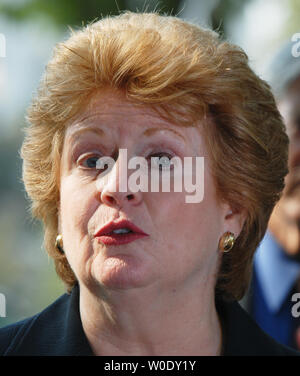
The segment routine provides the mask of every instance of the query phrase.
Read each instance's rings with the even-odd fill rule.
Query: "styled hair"
[[[70,290],[77,280],[66,258],[54,247],[58,229],[58,212],[60,196],[60,161],[65,130],[69,121],[81,111],[95,93],[106,86],[125,91],[127,97],[135,102],[152,106],[162,116],[181,126],[195,126],[201,121],[205,130],[204,135],[208,145],[218,197],[230,203],[235,210],[247,213],[244,226],[232,250],[223,255],[216,284],[216,291],[224,300],[241,299],[247,289],[251,276],[253,254],[265,233],[270,215],[283,190],[287,166],[288,140],[283,123],[268,84],[258,77],[248,66],[248,57],[242,49],[221,39],[217,33],[174,17],[155,13],[134,13],[128,11],[117,16],[104,18],[73,32],[68,40],[57,45],[40,84],[37,94],[28,110],[27,119],[29,124],[20,154],[24,160],[23,178],[27,192],[31,200],[31,208],[33,216],[43,221],[45,233],[44,244],[47,251],[54,260],[57,273]]]

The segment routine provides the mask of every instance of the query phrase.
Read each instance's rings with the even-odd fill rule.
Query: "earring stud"
[[[224,253],[226,253],[230,251],[233,247],[235,243],[235,237],[233,233],[231,232],[225,232],[220,239],[219,244],[219,249]]]
[[[61,254],[64,254],[63,246],[63,242],[62,235],[60,234],[58,235],[57,235],[55,243],[56,248],[58,249]]]

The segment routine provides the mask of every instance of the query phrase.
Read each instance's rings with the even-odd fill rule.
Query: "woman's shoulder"
[[[18,344],[21,340],[26,332],[34,322],[37,318],[38,314],[34,316],[30,317],[18,322],[8,325],[4,327],[0,328],[0,356],[6,355],[11,352],[12,349],[18,346]]]
[[[52,335],[63,325],[62,319],[65,315],[66,307],[67,309],[68,294],[65,294],[60,297],[57,300],[42,311],[28,318],[6,326],[0,329],[0,356],[11,355],[19,355],[20,348],[23,356],[24,349],[30,353],[34,353],[33,344],[37,347],[42,345],[42,339],[46,337],[51,339]]]
[[[261,329],[257,324],[250,316],[240,305],[237,301],[231,302],[227,302],[217,301],[217,309],[222,320],[225,340],[224,341],[224,355],[231,356],[300,356],[300,352],[279,343]]]

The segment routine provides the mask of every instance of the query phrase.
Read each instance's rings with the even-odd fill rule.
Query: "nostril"
[[[121,207],[122,205],[122,201],[124,201],[126,200],[134,202],[135,200],[135,194],[129,193],[124,195],[124,193],[113,193],[113,194],[106,192],[103,191],[100,196],[101,201],[112,207],[114,207],[117,205]]]
[[[109,203],[114,204],[115,202],[115,201],[114,197],[110,196],[107,196],[107,201],[108,199]]]

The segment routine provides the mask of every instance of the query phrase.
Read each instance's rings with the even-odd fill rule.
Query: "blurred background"
[[[45,66],[52,55],[52,49],[56,43],[68,37],[69,33],[68,26],[78,27],[108,14],[113,15],[123,10],[155,10],[177,16],[204,26],[209,26],[223,34],[226,39],[241,46],[249,56],[252,68],[264,79],[268,81],[268,62],[284,41],[291,40],[293,34],[300,32],[300,0],[166,0],[161,1],[143,0],[0,0],[0,293],[6,297],[6,317],[0,317],[0,327],[24,318],[36,313],[44,308],[64,292],[64,287],[55,274],[53,262],[49,259],[42,245],[43,237],[41,224],[32,220],[28,208],[28,203],[21,179],[22,167],[19,152],[23,139],[24,117],[26,109],[37,87]]]

